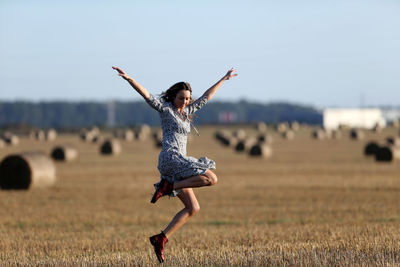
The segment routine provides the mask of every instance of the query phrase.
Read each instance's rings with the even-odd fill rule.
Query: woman
[[[162,149],[159,156],[158,166],[161,176],[161,181],[154,185],[156,189],[150,203],[155,203],[161,196],[177,196],[184,203],[184,208],[176,214],[170,223],[160,234],[150,237],[150,241],[160,262],[164,262],[164,246],[170,236],[193,216],[199,211],[200,207],[192,188],[197,187],[216,185],[217,177],[210,169],[215,169],[215,162],[205,157],[198,159],[186,155],[186,149],[187,137],[190,132],[191,120],[192,115],[209,101],[224,82],[237,75],[232,67],[219,81],[206,91],[200,98],[193,102],[189,83],[183,82],[176,83],[161,95],[162,102],[152,95],[143,87],[118,67],[112,67],[123,78],[144,98],[151,107],[158,111],[160,115],[163,134],[162,145]]]

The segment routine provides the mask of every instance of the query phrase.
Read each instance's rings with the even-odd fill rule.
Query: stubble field
[[[197,157],[206,156],[216,161],[219,180],[217,186],[194,189],[201,207],[200,212],[170,238],[165,250],[166,260],[164,266],[322,266],[368,265],[395,266],[400,265],[400,162],[378,163],[362,154],[365,142],[371,139],[384,140],[386,136],[396,134],[395,129],[386,129],[382,134],[368,133],[363,141],[352,141],[344,133],[341,140],[312,140],[309,130],[300,130],[293,140],[283,140],[274,131],[273,156],[268,159],[255,159],[222,146],[212,137],[217,127],[200,127],[200,137],[193,136],[193,141],[188,144],[188,154]],[[72,135],[61,135],[54,141],[46,143],[23,138],[18,146],[0,149],[0,159],[9,154],[24,151],[40,150],[48,154],[56,144],[70,143],[76,146],[80,156],[75,162],[55,163],[58,180],[55,187],[25,191],[0,191],[0,266],[14,265],[101,266],[107,265],[132,266],[155,266],[159,265],[148,239],[166,226],[175,213],[183,207],[177,198],[162,198],[155,204],[150,203],[154,183],[158,181],[157,160],[159,151],[151,139],[141,142],[123,142],[122,154],[115,156],[100,156],[98,144],[85,143]]]

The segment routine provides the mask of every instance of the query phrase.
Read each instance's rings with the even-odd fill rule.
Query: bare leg
[[[163,231],[163,232],[167,238],[170,236],[177,230],[182,226],[194,215],[200,210],[200,207],[192,188],[186,188],[182,190],[182,192],[177,195],[181,201],[182,201],[185,206],[182,210],[177,213],[167,227]]]
[[[200,175],[193,176],[180,181],[174,183],[174,188],[175,190],[185,188],[192,188],[205,186],[209,186],[213,185],[217,183],[217,177],[212,171],[208,170],[204,174]]]

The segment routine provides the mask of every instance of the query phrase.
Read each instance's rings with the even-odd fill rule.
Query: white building
[[[371,129],[377,125],[384,127],[386,126],[386,121],[383,115],[381,110],[376,108],[368,109],[359,109],[353,108],[345,109],[333,108],[323,110],[323,125],[325,129],[337,129],[341,125],[345,125],[353,128],[362,128]]]

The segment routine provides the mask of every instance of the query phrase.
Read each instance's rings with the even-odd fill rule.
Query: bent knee
[[[208,181],[208,185],[211,186],[216,184],[218,180],[217,176],[212,172],[210,171],[209,170],[206,174],[207,179]]]
[[[200,211],[200,206],[198,205],[194,206],[193,206],[189,208],[188,207],[189,216],[192,216],[196,214]]]

